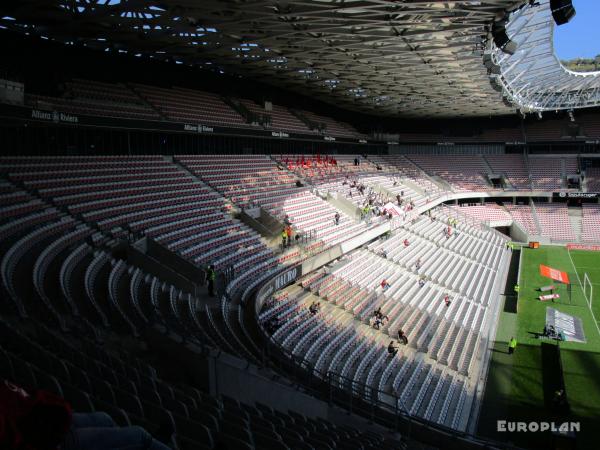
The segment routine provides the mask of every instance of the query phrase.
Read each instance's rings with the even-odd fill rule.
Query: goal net
[[[593,291],[593,285],[587,273],[585,273],[584,276],[583,281],[583,285],[584,295],[589,306],[592,307]]]

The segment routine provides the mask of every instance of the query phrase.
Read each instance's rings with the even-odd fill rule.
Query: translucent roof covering
[[[574,72],[563,66],[555,53],[553,36],[555,24],[550,8],[550,0],[537,0],[532,4],[528,4],[510,14],[506,28],[509,38],[518,44],[518,48],[514,55],[506,54],[492,42],[491,47],[492,60],[500,67],[500,74],[491,75],[492,82],[501,86],[505,97],[523,112],[537,112],[553,110],[567,110],[598,106],[600,105],[600,72]]]
[[[255,79],[317,98],[348,110],[391,117],[435,118],[440,117],[484,117],[514,113],[512,106],[504,104],[497,92],[490,87],[487,70],[482,63],[486,31],[493,19],[526,0],[395,0],[160,0],[1,0],[0,5],[0,28],[101,51],[131,54],[141,58],[172,62]]]

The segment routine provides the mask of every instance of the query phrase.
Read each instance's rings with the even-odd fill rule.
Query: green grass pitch
[[[518,307],[516,314],[506,308],[501,313],[480,416],[478,431],[481,435],[527,448],[554,448],[556,441],[550,433],[497,433],[497,420],[530,421],[580,421],[582,430],[576,434],[575,448],[582,449],[598,448],[598,438],[600,431],[600,324],[595,320],[600,318],[600,252],[580,251],[568,251],[565,247],[543,246],[538,249],[523,248],[520,269]],[[557,359],[548,357],[548,351],[554,343],[547,339],[539,339],[534,335],[544,330],[546,307],[551,306],[561,311],[582,318],[587,343],[560,342],[561,358],[567,397],[571,407],[569,416],[557,416],[552,405],[553,387],[558,375],[557,367],[551,362]],[[537,288],[553,283],[539,274],[539,264],[544,264],[567,272],[572,282],[572,297],[570,303],[565,285],[557,290],[562,298],[554,303],[539,302]],[[580,287],[586,272],[594,286],[594,297],[591,310]],[[516,352],[513,356],[507,354],[507,341],[514,335],[518,341]]]

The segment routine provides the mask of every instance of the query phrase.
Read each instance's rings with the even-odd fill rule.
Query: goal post
[[[593,291],[593,285],[587,273],[584,273],[583,282],[583,287],[584,295],[588,304],[590,308],[592,307]]]

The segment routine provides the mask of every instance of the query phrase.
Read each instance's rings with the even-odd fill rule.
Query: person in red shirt
[[[39,390],[30,392],[8,381],[0,379],[0,450],[91,450],[117,449],[142,450],[170,450],[170,448],[152,437],[145,429],[136,426],[118,427],[109,415],[101,412],[87,413],[73,413],[71,406],[67,401],[51,393]],[[173,430],[166,433],[169,440]]]
[[[67,402],[51,393],[40,391],[31,394],[19,387],[3,379],[0,383],[0,448],[13,450],[52,450],[57,449],[64,439],[71,425],[72,415],[71,407]]]
[[[381,286],[383,291],[386,291],[390,286],[390,285],[385,278],[383,281],[382,279]]]
[[[451,303],[451,301],[449,295],[446,293],[444,297],[444,301],[447,307],[449,307]]]

